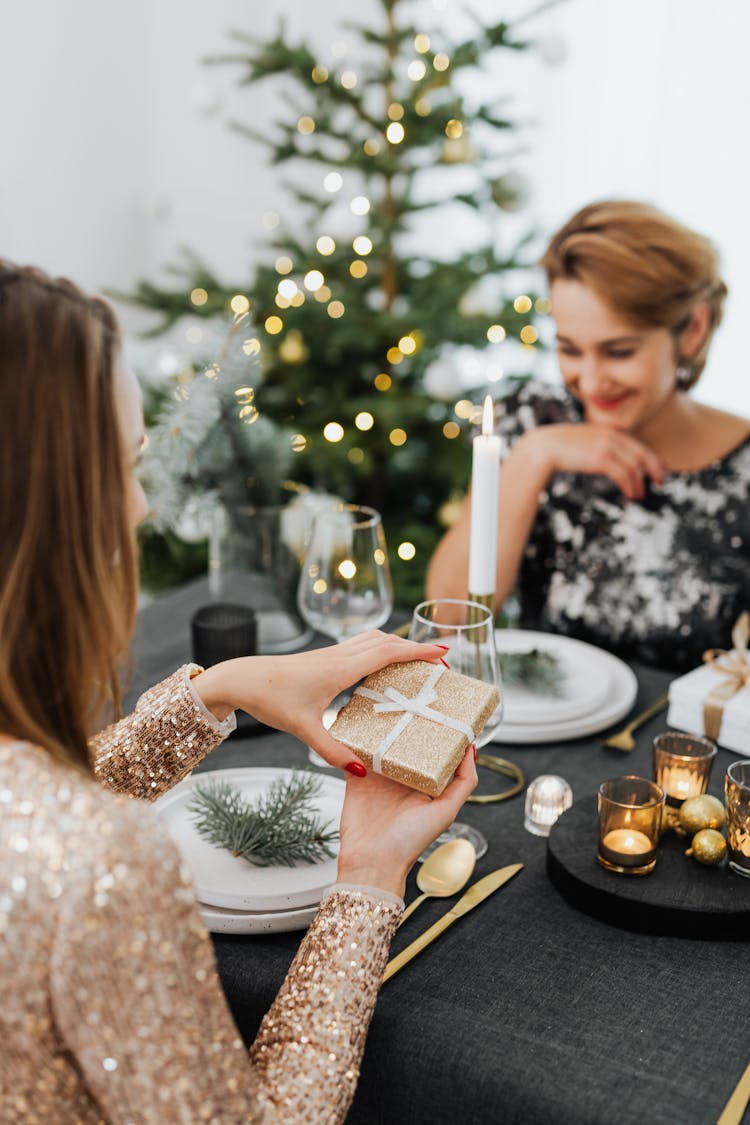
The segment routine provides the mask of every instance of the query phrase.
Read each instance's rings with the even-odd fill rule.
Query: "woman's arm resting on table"
[[[500,469],[496,601],[500,606],[513,589],[538,508],[540,497],[555,472],[585,473],[606,476],[616,484],[628,499],[641,499],[644,493],[643,479],[646,474],[660,484],[664,478],[664,467],[660,459],[642,443],[629,435],[603,426],[584,423],[542,425],[521,435]],[[442,539],[430,562],[427,578],[427,596],[466,598],[468,588],[468,558],[470,506],[467,498],[458,520]]]

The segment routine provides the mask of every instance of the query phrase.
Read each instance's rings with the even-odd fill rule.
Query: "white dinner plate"
[[[502,721],[493,734],[492,741],[507,744],[551,743],[581,738],[604,730],[625,716],[631,709],[636,699],[638,685],[634,673],[623,661],[604,650],[595,649],[603,665],[609,669],[611,679],[607,694],[601,705],[591,712],[574,719],[542,722],[536,725],[529,723],[513,723]],[[572,646],[585,643],[567,639]]]
[[[334,857],[317,864],[300,863],[292,867],[256,867],[203,839],[196,830],[188,806],[195,786],[220,781],[230,783],[252,801],[262,795],[276,778],[288,776],[294,771],[277,768],[235,768],[192,774],[154,803],[157,813],[174,840],[191,874],[199,903],[236,912],[272,913],[316,906],[327,888],[336,881],[338,843],[333,844]],[[324,822],[338,828],[344,799],[345,783],[337,778],[320,774],[321,791],[316,800],[316,806]]]
[[[313,906],[290,910],[273,912],[236,912],[199,904],[204,925],[210,932],[220,934],[256,934],[302,930],[307,929],[315,916],[318,906]]]
[[[495,632],[496,646],[499,653],[529,652],[534,649],[545,651],[558,660],[562,679],[562,694],[558,697],[537,694],[520,685],[504,683],[504,720],[510,725],[527,724],[537,726],[580,718],[593,712],[603,705],[612,688],[612,668],[610,662],[602,657],[608,654],[590,644],[560,635],[517,629],[503,629]]]

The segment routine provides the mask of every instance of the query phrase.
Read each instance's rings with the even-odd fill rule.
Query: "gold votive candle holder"
[[[637,776],[630,775],[603,781],[598,790],[599,839],[597,858],[602,867],[614,872],[631,875],[646,875],[655,868],[665,797],[662,788],[654,782]]]
[[[664,790],[667,805],[678,809],[686,799],[706,792],[714,758],[717,752],[715,743],[707,738],[682,732],[670,731],[656,736],[653,745],[653,764],[655,781]]]
[[[728,767],[725,782],[725,796],[726,800],[728,860],[730,869],[740,875],[750,878],[750,761],[737,761]]]

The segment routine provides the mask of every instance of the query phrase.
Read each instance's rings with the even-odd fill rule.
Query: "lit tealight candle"
[[[668,805],[678,807],[688,798],[702,794],[706,791],[713,760],[716,754],[716,745],[710,740],[682,732],[668,731],[658,736],[654,741],[654,777],[665,792]]]
[[[493,609],[496,584],[500,450],[500,438],[493,435],[493,406],[491,396],[487,395],[484,401],[482,431],[473,441],[470,542],[469,547],[469,599],[482,599],[485,605],[490,598]]]
[[[647,863],[651,858],[655,849],[653,843],[646,834],[634,829],[622,828],[610,830],[601,840],[600,849],[602,856],[615,866],[626,867],[638,867]]]
[[[597,861],[606,869],[623,874],[640,876],[648,874],[655,866],[665,799],[664,791],[659,785],[634,775],[605,780],[600,786],[597,799],[599,824]]]
[[[672,797],[681,803],[689,797],[698,795],[703,792],[703,779],[695,771],[688,768],[672,767],[665,767],[661,770],[660,783],[668,797]]]

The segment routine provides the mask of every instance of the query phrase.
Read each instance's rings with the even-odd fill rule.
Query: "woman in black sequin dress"
[[[694,667],[707,647],[727,647],[735,618],[750,602],[750,421],[692,400],[688,393],[702,373],[713,332],[720,322],[726,289],[719,276],[716,252],[707,240],[645,204],[608,202],[585,207],[554,236],[542,262],[548,276],[563,387],[528,380],[514,384],[496,406],[497,430],[503,438],[498,545],[498,602],[516,588],[521,602],[521,626],[574,635],[629,657],[678,671]],[[469,512],[466,504],[462,515],[437,548],[428,575],[428,596],[466,596]]]

